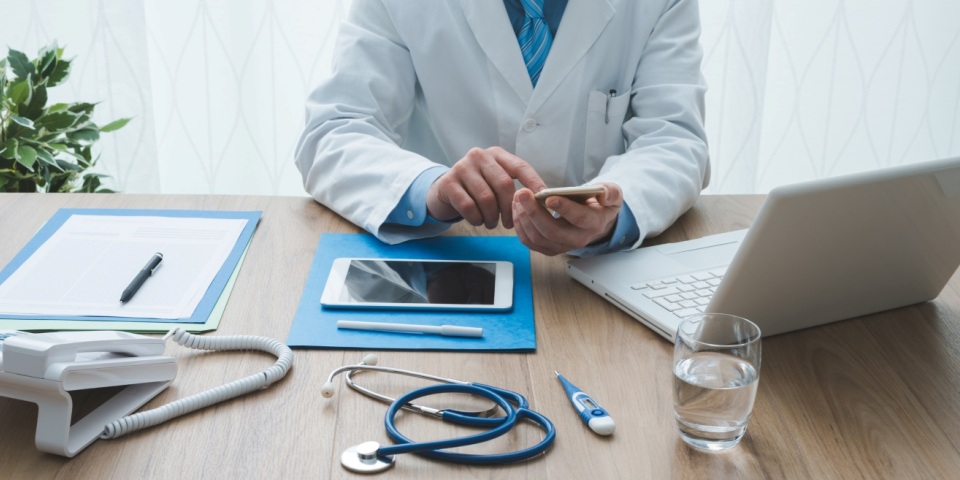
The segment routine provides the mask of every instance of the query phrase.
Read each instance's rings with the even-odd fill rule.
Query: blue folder
[[[388,245],[367,234],[323,234],[320,239],[307,281],[287,341],[291,348],[320,348],[386,350],[482,351],[525,352],[536,351],[536,342],[529,249],[512,236],[478,236],[468,237],[446,236],[412,241],[396,245]],[[508,312],[440,312],[345,309],[328,309],[320,305],[320,299],[334,259],[340,257],[391,258],[509,261],[514,264],[514,307]],[[435,325],[449,324],[484,328],[483,338],[465,338],[423,334],[382,332],[337,329],[336,320],[378,321]]]
[[[1,319],[38,320],[60,320],[77,321],[158,322],[176,324],[194,323],[199,324],[206,322],[241,258],[261,217],[261,211],[156,210],[148,209],[60,209],[53,215],[0,273],[0,284],[11,275],[73,215],[128,216],[143,216],[189,218],[213,218],[248,219],[247,223],[226,260],[190,317],[177,319],[171,319],[87,316],[64,316],[46,315],[41,317],[25,315],[0,315]]]

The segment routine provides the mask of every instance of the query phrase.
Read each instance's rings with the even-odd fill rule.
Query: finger
[[[434,218],[443,221],[449,221],[461,215],[459,211],[454,207],[448,197],[447,188],[450,183],[452,183],[450,170],[439,177],[429,188],[427,194],[427,213]]]
[[[550,256],[565,252],[566,250],[556,248],[552,248],[545,244],[544,240],[535,229],[531,227],[529,217],[525,215],[523,207],[518,203],[514,203],[514,209],[515,229],[519,238],[522,243],[532,250]]]
[[[608,236],[615,226],[623,202],[613,202],[617,205],[607,207],[603,206],[594,199],[590,199],[585,206],[564,198],[552,198],[547,201],[549,208],[554,209],[566,221],[571,225],[572,229],[565,229],[556,237],[578,249]]]
[[[572,227],[563,219],[554,219],[551,214],[536,201],[529,190],[523,189],[515,196],[518,205],[523,214],[521,219],[516,220],[516,222],[523,221],[523,226],[532,243],[554,254],[566,252],[571,249],[571,245],[565,239],[570,238]]]
[[[535,192],[536,192],[548,187],[542,179],[536,172],[531,165],[519,157],[499,147],[493,147],[489,149],[499,165],[513,178],[519,180],[521,184]]]
[[[619,214],[622,204],[622,192],[617,184],[604,182],[600,184],[604,189],[603,193],[593,198],[587,200],[583,205],[565,198],[557,197],[550,197],[545,204],[575,226],[596,233],[604,229],[614,216]]]
[[[487,184],[493,191],[500,216],[500,220],[506,228],[513,228],[513,222],[512,207],[513,199],[516,189],[513,178],[502,168],[498,162],[493,162],[482,165],[481,172]]]
[[[531,246],[532,242],[530,242],[529,238],[526,233],[524,228],[519,220],[514,222],[514,229],[520,241],[525,245],[532,248]],[[521,215],[518,211],[519,207],[517,203],[513,205],[512,214],[514,219],[519,219]]]
[[[499,222],[500,210],[496,195],[488,184],[482,173],[474,170],[468,170],[463,173],[462,182],[463,186],[480,215],[481,219],[478,223],[471,223],[476,226],[483,224],[489,229],[495,228]]]
[[[594,199],[590,199],[587,205],[583,205],[569,199],[556,197],[551,197],[547,202],[548,206],[559,214],[559,218],[551,222],[534,217],[533,224],[544,235],[564,245],[566,251],[584,247],[596,239],[604,236],[607,231],[607,227],[616,217],[619,209],[615,207],[601,207]]]
[[[621,188],[617,184],[608,182],[601,182],[600,185],[604,187],[604,192],[596,197],[597,201],[601,206],[608,207],[616,207],[619,209],[623,201]]]
[[[482,224],[488,228],[495,228],[500,221],[500,207],[497,201],[497,196],[485,181],[481,180],[478,182],[467,185],[467,192],[470,196],[475,207],[480,214],[480,222],[473,224],[477,226]]]
[[[461,216],[470,224],[476,226],[480,225],[483,221],[482,215],[475,202],[460,183],[451,182],[441,188],[441,195],[458,213]]]
[[[565,220],[575,227],[582,229],[590,229],[602,223],[602,218],[604,214],[603,209],[597,202],[591,202],[584,204],[562,197],[550,197],[545,204],[547,208],[557,213],[559,217]]]

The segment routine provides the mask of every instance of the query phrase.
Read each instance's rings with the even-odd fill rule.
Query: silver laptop
[[[671,341],[682,318],[702,312],[719,312],[739,315],[757,323],[765,337],[935,299],[960,265],[960,157],[830,178],[776,188],[768,196],[750,228],[678,243],[646,247],[630,251],[568,261],[568,273],[574,278]]]

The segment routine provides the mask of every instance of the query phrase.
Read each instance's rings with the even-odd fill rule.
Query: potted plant
[[[98,161],[92,154],[92,146],[100,139],[100,134],[117,130],[129,122],[130,118],[122,118],[101,127],[91,120],[96,103],[58,103],[47,107],[48,90],[66,81],[69,75],[71,60],[63,59],[63,49],[54,44],[41,49],[36,58],[30,59],[20,51],[9,49],[7,57],[0,60],[0,192],[112,192],[101,186],[101,179],[104,175],[87,171]]]

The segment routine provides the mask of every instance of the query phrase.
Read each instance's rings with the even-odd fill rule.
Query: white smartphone
[[[561,196],[569,198],[579,203],[583,203],[588,199],[603,193],[604,190],[602,186],[594,185],[588,185],[584,186],[547,188],[538,192],[534,195],[536,199],[542,203],[550,196]]]
[[[513,304],[514,274],[513,263],[504,261],[472,261],[366,258],[335,258],[320,300],[322,306],[333,308],[374,309],[456,310],[499,311],[511,310]]]

